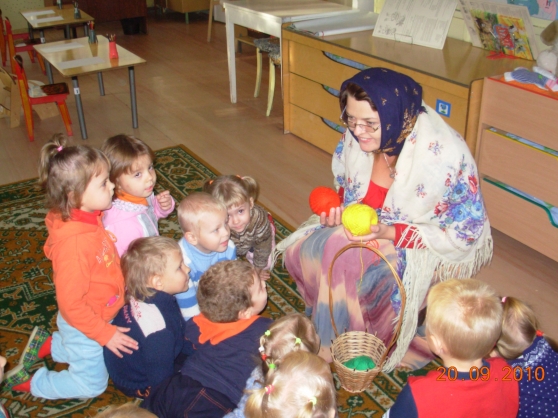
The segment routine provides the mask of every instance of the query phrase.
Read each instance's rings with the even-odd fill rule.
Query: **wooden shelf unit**
[[[340,110],[337,97],[327,91],[324,86],[338,90],[343,82],[360,70],[337,62],[327,57],[325,52],[372,67],[385,67],[408,75],[423,86],[423,99],[434,110],[438,99],[451,105],[450,115],[444,119],[464,137],[473,153],[476,147],[476,138],[483,79],[487,76],[504,73],[518,66],[531,66],[534,62],[522,60],[493,60],[485,59],[490,52],[473,46],[469,43],[450,38],[446,40],[445,47],[441,50],[372,37],[372,30],[318,38],[284,27],[282,34],[282,65],[284,104],[284,129],[330,153],[334,151],[341,135],[323,122],[322,117],[334,123],[339,123]]]
[[[558,262],[558,227],[552,224],[547,210],[540,206],[502,187],[497,183],[503,183],[558,208],[558,157],[544,151],[522,143],[503,134],[508,133],[558,151],[558,139],[555,119],[558,114],[558,94],[532,91],[523,87],[510,84],[498,78],[487,78],[484,83],[476,155],[481,186],[491,226]],[[489,128],[494,128],[501,132],[496,133]]]

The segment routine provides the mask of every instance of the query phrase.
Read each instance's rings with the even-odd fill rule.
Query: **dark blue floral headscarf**
[[[422,106],[422,89],[420,85],[408,76],[385,68],[371,68],[362,71],[344,82],[341,87],[342,93],[350,82],[361,87],[367,94],[375,105],[379,114],[381,126],[381,142],[379,151],[384,152],[388,155],[399,155],[404,144],[405,139],[412,131],[419,113],[424,110]]]

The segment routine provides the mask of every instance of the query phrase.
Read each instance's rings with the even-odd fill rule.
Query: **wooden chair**
[[[21,42],[17,45],[14,44],[14,38],[10,21],[7,17],[5,23],[7,36],[8,50],[10,55],[12,72],[15,72],[14,69],[16,66],[13,60],[13,58],[17,53],[22,52],[28,52],[31,58],[31,61],[34,62],[34,55],[36,55],[41,69],[44,75],[46,72],[44,62],[41,56],[34,51],[33,45],[40,44],[40,39],[21,39]]]
[[[208,30],[208,34],[207,41],[209,42],[211,41],[212,29],[214,6],[216,6],[220,5],[220,1],[218,0],[209,0],[209,15]]]
[[[0,8],[0,53],[2,60],[2,66],[6,67],[7,47],[7,33],[5,32],[4,23],[2,16],[2,11]],[[13,39],[16,40],[25,40],[29,39],[29,33],[18,33],[16,34],[12,33]],[[32,51],[29,51],[30,58],[34,63],[34,56]]]
[[[254,42],[257,49],[257,66],[256,87],[254,97],[258,97],[260,89],[262,72],[262,52],[268,53],[269,59],[269,76],[268,99],[266,114],[266,116],[269,116],[272,108],[275,86],[275,68],[281,65],[281,61],[280,40],[277,38],[262,38],[260,39],[255,39]]]
[[[42,92],[46,95],[39,97],[29,97],[29,84],[23,66],[23,62],[20,56],[16,55],[13,60],[16,72],[20,95],[25,117],[27,130],[30,142],[34,140],[33,106],[48,103],[57,103],[59,110],[69,136],[73,136],[71,125],[71,121],[67,106],[65,101],[69,93],[68,87],[66,83],[59,83],[40,86]]]

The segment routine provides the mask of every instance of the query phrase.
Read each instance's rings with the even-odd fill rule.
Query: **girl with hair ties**
[[[322,342],[321,356],[330,362],[329,345],[335,337],[330,320],[329,309],[328,270],[336,253],[350,242],[363,242],[380,250],[397,270],[404,283],[407,299],[401,332],[396,348],[384,367],[390,371],[400,363],[416,334],[418,315],[431,285],[440,280],[471,277],[490,260],[492,253],[492,237],[480,190],[476,164],[463,138],[443,121],[441,116],[423,102],[421,86],[408,76],[383,68],[370,68],[359,73],[342,84],[340,96],[341,119],[347,128],[333,155],[332,166],[335,186],[342,198],[343,205],[319,216],[314,215],[294,233],[278,244],[276,256],[284,252],[284,262],[305,302]],[[338,330],[367,330],[388,343],[402,304],[398,288],[387,264],[365,250],[351,249],[336,260],[332,276],[334,316]],[[370,234],[355,237],[341,225],[342,208],[355,203],[364,203],[375,209],[379,216],[378,224],[370,227]],[[417,359],[410,355],[404,361],[412,367],[418,367]]]

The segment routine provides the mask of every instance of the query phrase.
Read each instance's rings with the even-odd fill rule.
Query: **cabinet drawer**
[[[329,120],[338,123],[341,112],[339,106],[339,98],[329,92],[320,84],[299,76],[292,74],[290,88],[290,100],[292,104],[304,109],[316,115],[327,118]]]
[[[481,186],[491,226],[558,262],[558,229],[550,221],[548,213],[540,207],[499,187],[487,182],[483,178]]]
[[[543,92],[539,93],[528,91],[501,81],[488,78],[484,82],[481,112],[483,121],[490,121],[490,125],[505,132],[509,132],[547,147],[558,150],[558,137],[556,133],[556,117],[558,113],[558,100],[549,96]]]
[[[489,130],[483,130],[480,147],[479,170],[482,174],[486,175],[558,207],[558,158],[551,155]]]
[[[323,122],[320,117],[294,105],[290,106],[291,132],[332,155],[338,143],[341,138],[342,134],[331,128]]]
[[[321,50],[309,47],[292,41],[289,48],[290,72],[333,88],[339,90],[343,81],[350,78],[359,72],[359,70],[336,62],[325,56]],[[378,66],[381,64],[378,60]]]

